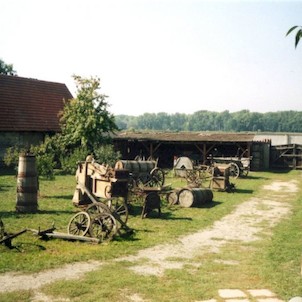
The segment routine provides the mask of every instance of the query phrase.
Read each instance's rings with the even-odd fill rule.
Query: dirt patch
[[[117,261],[126,260],[134,263],[140,261],[145,263],[142,265],[134,265],[131,269],[139,274],[148,275],[162,275],[166,269],[180,269],[194,257],[203,253],[219,253],[221,247],[229,242],[239,241],[242,242],[249,242],[258,240],[260,235],[272,228],[280,219],[288,214],[290,210],[289,204],[283,202],[284,195],[280,194],[278,197],[281,201],[261,198],[253,198],[241,204],[230,214],[215,222],[212,227],[206,229],[184,237],[179,238],[179,244],[173,244],[161,245],[139,251],[137,255],[125,257]],[[290,190],[282,190],[287,195],[293,192]]]
[[[29,274],[7,273],[0,275],[0,285],[1,283],[0,292],[20,290],[26,290],[37,289],[42,286],[56,281],[60,279],[77,279],[81,277],[84,273],[89,272],[95,270],[99,268],[102,262],[94,261],[89,261],[84,263],[83,262],[71,264],[69,264],[57,269],[47,270],[39,273]]]
[[[297,181],[287,182],[277,181],[263,188],[268,192],[264,191],[263,198],[252,198],[240,205],[230,214],[215,222],[211,227],[187,236],[181,237],[177,244],[171,244],[161,245],[139,251],[137,255],[133,255],[117,259],[116,261],[125,261],[133,262],[131,269],[139,274],[148,275],[162,275],[166,269],[181,269],[185,263],[189,263],[192,258],[203,253],[219,253],[221,247],[230,242],[238,241],[241,242],[251,242],[259,239],[259,235],[267,232],[292,210],[290,205],[283,200],[298,191]],[[28,275],[15,273],[8,273],[0,275],[1,292],[20,290],[28,290],[32,289],[36,290],[43,285],[62,279],[73,279],[82,277],[84,273],[99,269],[102,263],[97,261],[92,262],[78,263],[65,266],[61,268]],[[46,296],[37,295],[38,301],[48,301]],[[135,295],[128,299],[134,301],[142,301],[140,297]],[[279,193],[272,196],[271,191]],[[58,299],[55,301],[64,301]]]

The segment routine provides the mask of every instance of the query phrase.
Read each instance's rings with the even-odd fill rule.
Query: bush
[[[44,152],[42,145],[38,146],[31,146],[30,151],[31,154],[35,155],[36,159],[37,172],[39,176],[43,176],[47,178],[48,179],[54,179],[54,167],[55,165],[54,158],[53,154]],[[25,150],[25,149],[17,147],[9,147],[8,149],[7,147],[4,157],[4,162],[6,166],[11,167],[13,167],[17,172],[18,168],[19,158],[20,154],[25,154],[29,152]]]
[[[7,167],[12,167],[16,170],[17,170],[19,157],[19,154],[25,151],[17,147],[9,147],[8,149],[7,147],[4,157],[4,162]]]
[[[75,174],[75,173],[77,169],[78,162],[82,161],[86,161],[85,160],[88,154],[90,154],[90,152],[85,148],[76,148],[68,155],[64,156],[60,155],[61,171],[65,174]]]
[[[114,151],[113,145],[106,144],[108,145],[103,145],[99,147],[95,148],[94,152],[95,160],[99,163],[108,165],[114,167],[115,163],[121,158],[121,156],[120,152],[118,152]]]

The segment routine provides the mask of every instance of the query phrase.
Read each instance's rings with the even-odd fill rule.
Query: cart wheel
[[[117,197],[116,198],[112,198],[107,200],[107,204],[114,217],[116,213],[120,218],[124,224],[126,224],[128,219],[128,207],[124,197]]]
[[[187,182],[192,183],[197,182],[198,178],[197,172],[193,170],[187,169],[186,172],[186,178]]]
[[[69,222],[67,230],[69,234],[76,235],[85,236],[87,233],[90,227],[91,221],[90,217],[88,213],[83,211],[74,215]]]
[[[99,213],[108,212],[108,209],[106,205],[101,202],[94,202],[87,207],[85,211],[92,217]]]
[[[213,168],[210,166],[204,165],[200,165],[199,173],[199,177],[203,180],[209,179],[212,178],[213,174]]]
[[[238,178],[240,174],[240,170],[238,165],[234,162],[231,162],[230,165],[230,176],[236,178]]]
[[[163,170],[162,170],[158,168],[154,168],[150,173],[151,177],[151,181],[152,187],[157,186],[155,187],[160,187],[164,185],[165,177]]]
[[[152,180],[151,175],[147,174],[142,174],[138,176],[136,182],[137,187],[152,186]]]
[[[117,231],[117,226],[115,218],[110,214],[108,213],[99,213],[99,214],[95,216],[92,220],[92,221],[91,225],[89,229],[89,233],[91,237],[98,238],[102,240],[106,240],[107,239],[111,240],[116,233]]]

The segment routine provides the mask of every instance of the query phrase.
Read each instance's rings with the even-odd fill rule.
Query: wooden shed
[[[173,168],[174,157],[187,156],[197,163],[205,164],[212,157],[245,157],[252,158],[251,167],[254,170],[265,170],[269,169],[269,158],[270,140],[254,141],[255,133],[235,133],[213,132],[119,132],[113,138],[115,149],[121,152],[124,159],[133,159],[137,156],[148,158],[148,157],[159,158],[159,166],[166,168]]]

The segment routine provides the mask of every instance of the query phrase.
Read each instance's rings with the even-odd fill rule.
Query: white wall
[[[283,133],[285,134],[271,134],[273,133],[268,134],[262,133],[264,134],[256,134],[253,140],[256,141],[262,141],[266,139],[270,139],[271,141],[272,146],[279,145],[297,144],[301,144],[302,146],[302,134],[300,133],[294,134],[290,133],[292,134]]]

